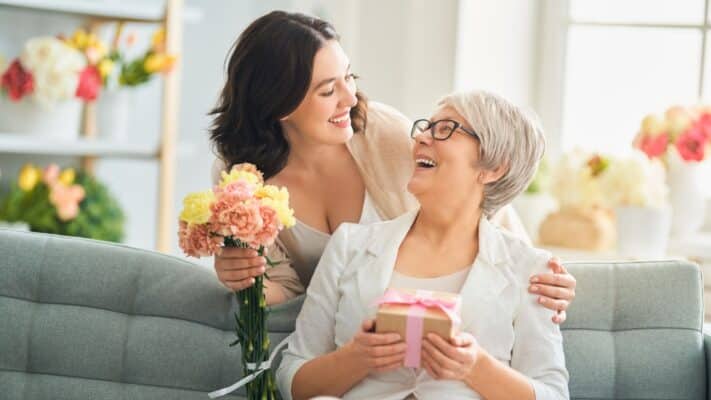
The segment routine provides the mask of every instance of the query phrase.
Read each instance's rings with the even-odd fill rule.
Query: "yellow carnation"
[[[27,192],[32,190],[41,179],[42,173],[39,169],[30,164],[26,164],[21,170],[18,177],[18,185],[20,189]]]
[[[275,210],[280,221],[284,227],[289,228],[295,225],[296,221],[294,215],[294,211],[288,207],[288,203],[280,201],[267,197],[261,199],[262,204],[269,207],[273,208]]]
[[[261,184],[260,180],[258,176],[250,172],[236,169],[232,169],[229,174],[223,171],[221,173],[222,180],[221,178],[220,187],[223,187],[231,183],[239,180],[243,180],[249,183],[257,185]]]
[[[269,198],[279,202],[283,202],[288,204],[289,200],[289,191],[285,188],[279,188],[275,186],[271,185],[264,185],[255,192],[255,196],[258,198]]]
[[[70,168],[63,170],[59,177],[59,181],[66,186],[71,186],[74,182],[76,175],[75,171],[73,168]]]
[[[180,220],[187,222],[189,224],[202,224],[207,222],[211,216],[210,207],[215,198],[214,193],[210,190],[202,192],[197,192],[189,194],[183,199],[183,209],[180,215]]]

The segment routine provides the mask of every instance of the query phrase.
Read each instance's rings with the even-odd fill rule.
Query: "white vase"
[[[665,256],[668,246],[671,221],[671,210],[667,208],[625,207],[617,207],[616,211],[617,229],[617,252],[621,257],[638,258],[659,259]]]
[[[0,96],[0,133],[6,133],[40,135],[54,139],[69,140],[76,139],[79,135],[81,122],[82,102],[78,99],[64,100],[48,106],[43,106],[35,102],[30,98],[25,98],[18,102],[14,102],[3,96]]]
[[[703,166],[696,162],[686,162],[681,159],[676,151],[671,151],[668,158],[669,162],[669,169],[667,175],[667,179],[672,210],[672,233],[677,239],[689,236],[698,231],[704,223],[706,208],[705,194],[702,186],[703,182]]]
[[[124,89],[109,90],[102,92],[97,102],[97,126],[98,136],[105,139],[118,142],[124,142],[127,138],[128,124],[133,96],[133,89],[122,88]]]
[[[513,205],[519,216],[529,236],[534,242],[538,242],[538,234],[540,225],[546,217],[557,209],[557,202],[553,197],[546,193],[534,194],[530,194],[524,193],[514,199]]]

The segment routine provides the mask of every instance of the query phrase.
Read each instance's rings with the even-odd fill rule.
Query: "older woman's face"
[[[438,193],[443,196],[460,195],[466,196],[483,192],[483,185],[476,181],[481,171],[477,166],[479,159],[479,140],[461,129],[456,129],[447,140],[434,140],[429,130],[418,134],[414,138],[413,161],[415,165],[415,170],[408,184],[408,190],[418,198],[433,193]],[[431,123],[445,118],[459,122],[465,129],[476,132],[476,127],[470,126],[460,114],[450,107],[442,107],[430,119]]]

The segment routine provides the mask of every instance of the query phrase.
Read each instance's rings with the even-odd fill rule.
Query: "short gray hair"
[[[508,165],[508,169],[499,180],[486,184],[481,208],[486,216],[491,217],[501,208],[511,202],[514,198],[525,190],[532,179],[545,150],[545,140],[542,128],[535,115],[526,113],[519,107],[499,96],[485,91],[468,91],[454,93],[446,96],[438,102],[438,106],[451,107],[463,117],[480,137],[479,166],[487,170],[494,170],[503,165]]]

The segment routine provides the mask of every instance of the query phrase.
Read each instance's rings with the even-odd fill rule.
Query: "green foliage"
[[[49,187],[43,183],[38,183],[32,190],[25,192],[18,187],[17,183],[13,182],[8,193],[0,199],[0,220],[11,222],[26,222],[32,231],[89,238],[108,241],[120,242],[124,234],[124,214],[115,198],[110,194],[106,187],[91,176],[82,172],[78,172],[74,183],[82,186],[86,193],[85,198],[79,203],[80,210],[76,218],[64,222],[58,218],[56,208],[49,202]]]
[[[537,170],[532,180],[529,185],[525,191],[526,194],[536,194],[541,193],[547,191],[550,185],[551,178],[551,174],[550,167],[545,157],[540,162],[538,166]]]

